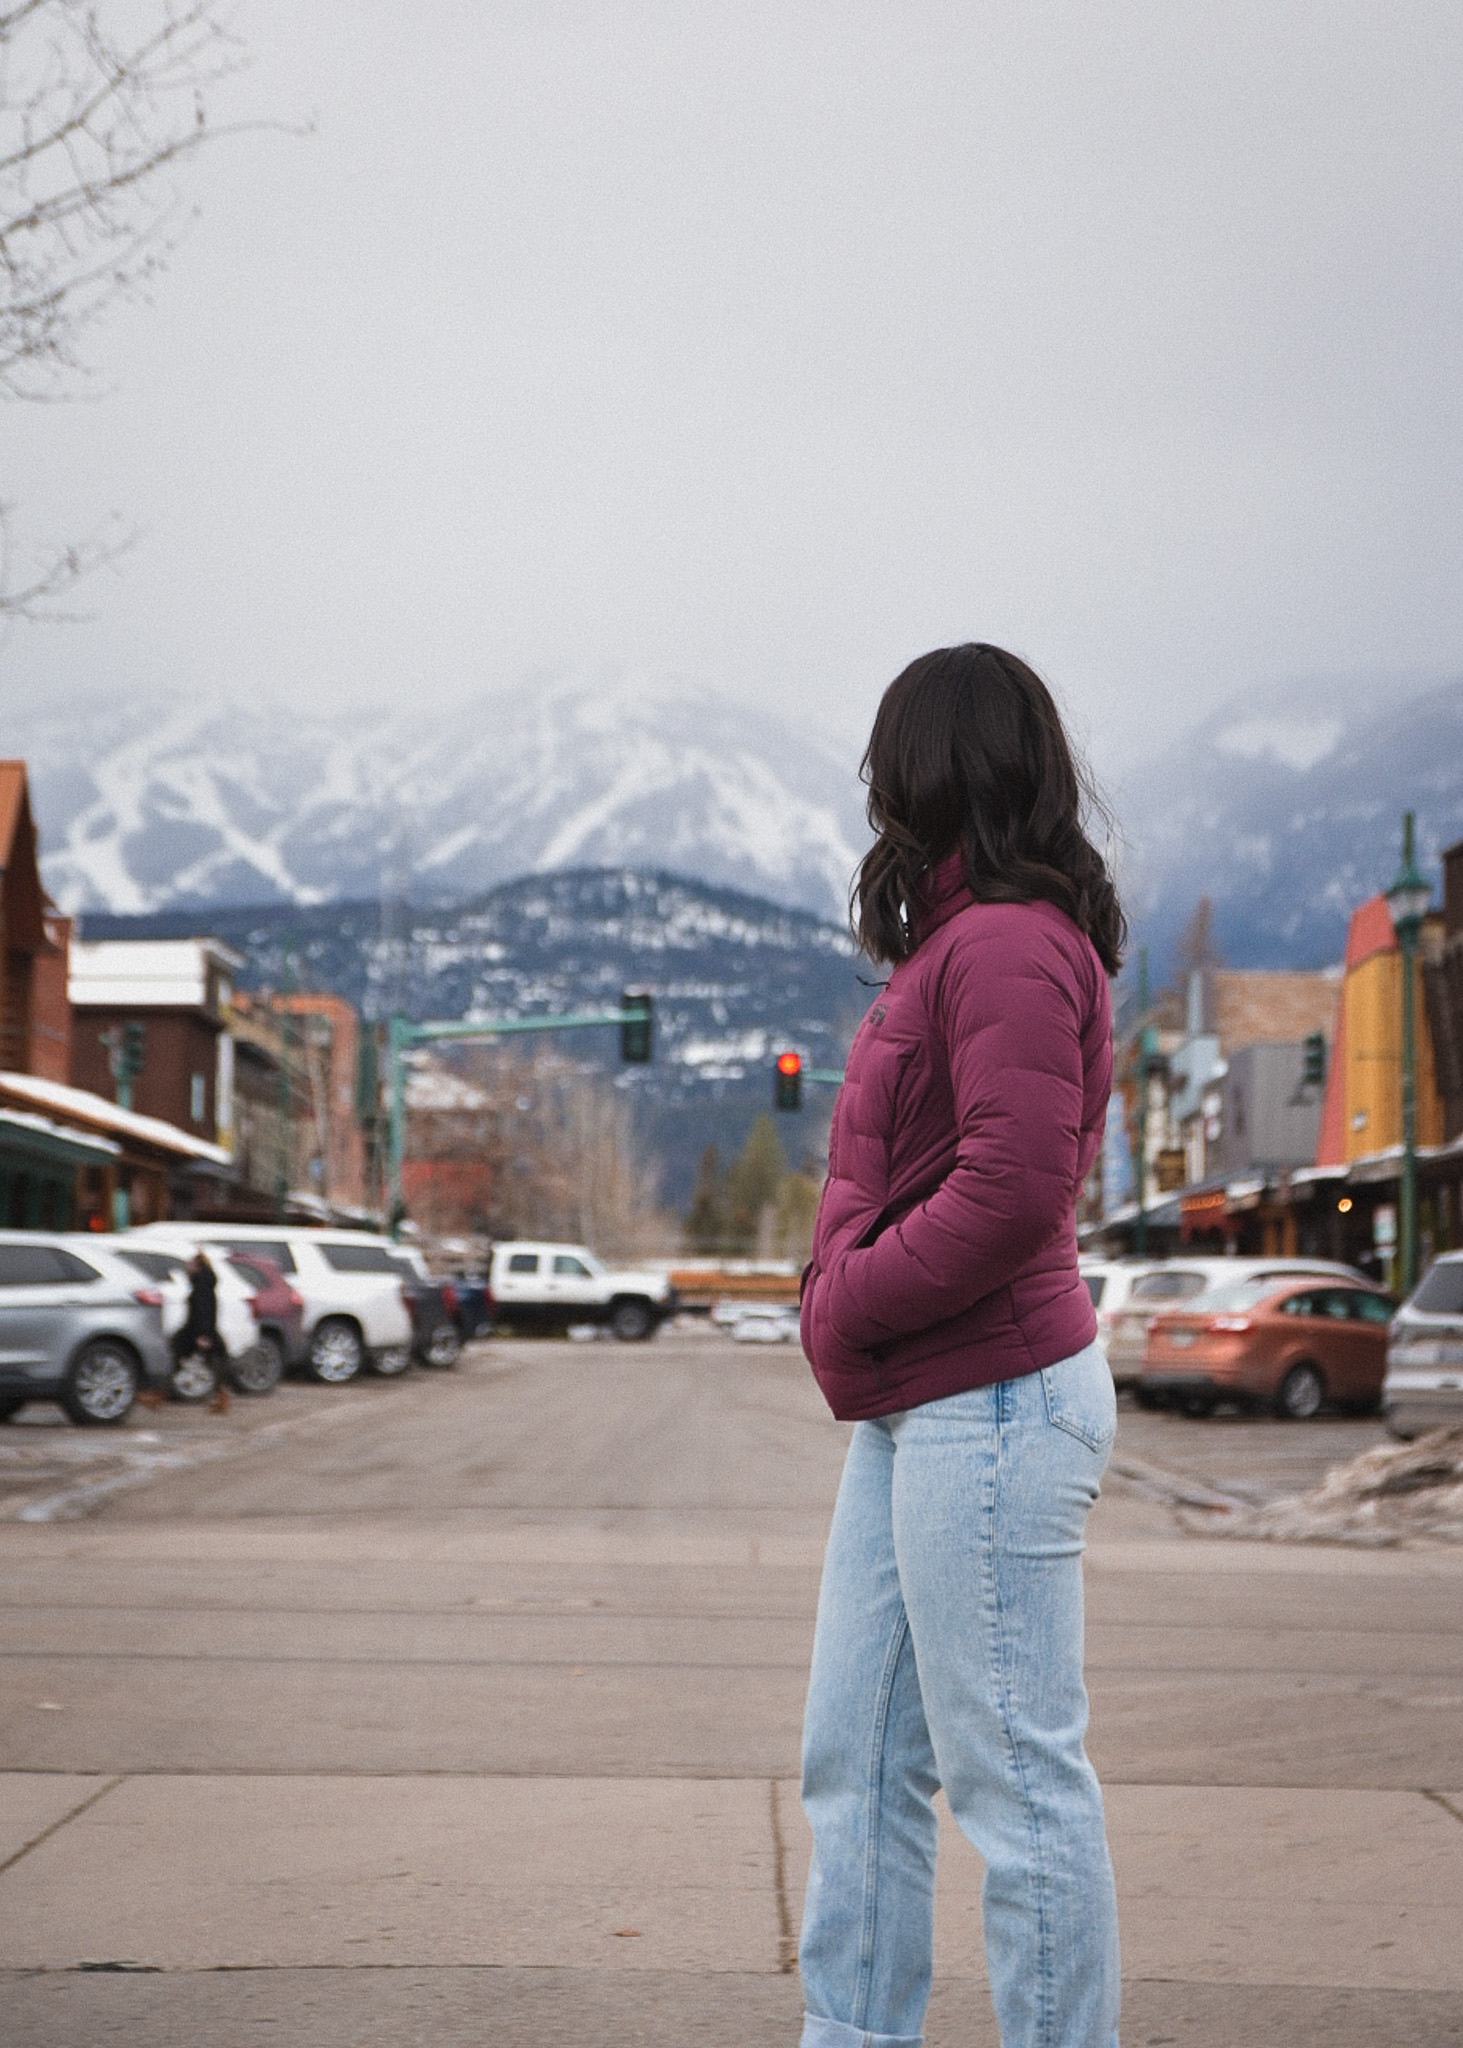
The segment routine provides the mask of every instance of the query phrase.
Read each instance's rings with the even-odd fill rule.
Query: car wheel
[[[370,1363],[373,1370],[378,1376],[390,1378],[400,1376],[408,1370],[411,1362],[411,1345],[385,1347],[372,1353]]]
[[[1192,1419],[1205,1419],[1213,1414],[1216,1404],[1215,1396],[1208,1391],[1196,1389],[1179,1396],[1177,1403],[1180,1413]]]
[[[1275,1404],[1276,1413],[1286,1420],[1309,1420],[1318,1413],[1325,1396],[1325,1382],[1319,1367],[1308,1361],[1302,1361],[1291,1367],[1284,1377],[1277,1394]]]
[[[206,1354],[196,1351],[187,1355],[175,1365],[169,1381],[169,1393],[174,1400],[189,1404],[199,1404],[211,1400],[217,1391],[218,1376],[212,1361]]]
[[[326,1384],[337,1385],[347,1383],[358,1375],[365,1362],[364,1348],[359,1330],[353,1323],[343,1317],[327,1317],[318,1325],[311,1339],[308,1356],[308,1368],[312,1377]]]
[[[7,1422],[17,1414],[25,1404],[25,1397],[7,1395],[0,1398],[0,1424]]]
[[[126,1346],[114,1340],[102,1338],[86,1343],[71,1362],[59,1392],[60,1403],[72,1421],[81,1425],[115,1426],[124,1422],[135,1400],[140,1378],[138,1359]]]
[[[425,1352],[425,1361],[429,1366],[440,1369],[451,1369],[458,1363],[462,1348],[462,1339],[454,1324],[443,1322],[433,1331],[428,1341]]]
[[[621,1342],[643,1341],[653,1333],[654,1317],[648,1303],[640,1300],[624,1300],[615,1304],[610,1317],[610,1328],[615,1338]]]
[[[1156,1390],[1139,1384],[1134,1387],[1133,1392],[1135,1403],[1141,1409],[1151,1412],[1159,1410],[1163,1405],[1163,1396]]]
[[[226,1375],[231,1385],[243,1395],[263,1396],[272,1392],[283,1376],[285,1368],[284,1352],[277,1339],[266,1333],[261,1333],[254,1344],[228,1363]]]

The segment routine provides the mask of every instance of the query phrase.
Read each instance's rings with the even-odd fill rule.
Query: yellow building
[[[1402,1146],[1402,958],[1385,898],[1378,895],[1356,908],[1350,921],[1337,1026],[1317,1155],[1317,1165],[1340,1166]],[[1416,1143],[1420,1147],[1440,1145],[1444,1137],[1444,1117],[1423,990],[1421,947],[1414,962]]]

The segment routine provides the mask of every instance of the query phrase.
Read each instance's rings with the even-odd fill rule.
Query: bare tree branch
[[[43,555],[25,582],[13,580],[13,547],[10,535],[10,507],[0,504],[0,623],[22,620],[34,623],[77,623],[88,615],[63,604],[79,583],[100,568],[113,564],[135,543],[138,534],[115,519],[85,540]]]
[[[187,218],[175,172],[207,141],[273,124],[253,122],[211,127],[205,108],[206,91],[243,67],[243,50],[223,0],[94,0],[0,0],[0,399],[49,402],[73,396],[89,377],[80,347],[87,330],[115,301],[138,295],[165,265]],[[56,604],[83,576],[116,556],[130,540],[109,533],[55,552],[18,583],[7,574],[12,554],[0,530],[0,617],[65,617]]]

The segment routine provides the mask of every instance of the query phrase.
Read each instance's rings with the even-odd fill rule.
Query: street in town
[[[800,2006],[793,1958],[807,1847],[796,1792],[799,1720],[821,1548],[846,1432],[828,1418],[797,1351],[670,1329],[651,1345],[499,1340],[470,1347],[458,1371],[328,1390],[294,1385],[221,1416],[170,1407],[116,1432],[67,1430],[37,1408],[0,1433],[0,2007],[12,2048],[388,2044],[792,2048]],[[1369,1548],[1236,1542],[1221,1532],[1233,1505],[1297,1492],[1383,1435],[1375,1420],[1191,1420],[1124,1407],[1112,1481],[1094,1519],[1088,1575],[1092,1750],[1106,1783],[1125,1928],[1126,2043],[1222,2048],[1435,2048],[1463,2041],[1463,1546]],[[979,1953],[977,1859],[953,1834],[942,1852],[931,2048],[996,2048]]]

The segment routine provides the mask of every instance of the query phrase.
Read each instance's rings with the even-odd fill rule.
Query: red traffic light
[[[787,1050],[776,1057],[774,1077],[774,1105],[777,1110],[791,1112],[799,1110],[801,1106],[801,1056],[795,1051]]]

